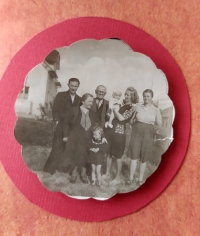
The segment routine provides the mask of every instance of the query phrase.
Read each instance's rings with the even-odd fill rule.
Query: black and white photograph
[[[79,199],[93,198],[99,200],[106,200],[119,193],[126,193],[134,191],[144,184],[147,180],[156,170],[162,160],[162,156],[167,150],[173,140],[173,124],[175,113],[173,103],[168,95],[169,88],[166,76],[154,63],[149,57],[139,52],[135,52],[122,40],[113,38],[101,40],[87,39],[75,42],[68,47],[58,48],[49,53],[44,60],[30,71],[25,79],[24,87],[17,97],[15,104],[15,110],[17,117],[14,133],[16,139],[22,147],[22,157],[28,168],[37,175],[42,184],[52,192],[61,192],[68,196]]]

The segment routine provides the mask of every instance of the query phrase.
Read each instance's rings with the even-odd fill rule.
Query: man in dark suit
[[[48,159],[43,169],[44,172],[47,172],[51,174],[54,174],[56,170],[61,171],[60,163],[62,156],[61,152],[62,152],[65,143],[63,141],[63,126],[65,118],[69,111],[72,107],[79,107],[81,104],[81,99],[76,93],[77,90],[80,84],[79,80],[76,78],[70,78],[68,84],[69,90],[67,91],[58,93],[55,99],[52,110],[53,118],[53,119],[56,124],[56,126],[52,145],[52,149]]]
[[[102,85],[98,85],[95,91],[96,95],[96,98],[94,98],[92,107],[91,108],[92,110],[98,114],[99,119],[101,122],[102,129],[104,127],[106,118],[106,114],[108,110],[109,106],[109,102],[106,100],[104,98],[107,92],[106,87]]]

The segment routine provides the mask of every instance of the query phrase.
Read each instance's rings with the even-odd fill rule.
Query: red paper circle
[[[188,94],[184,78],[177,64],[164,47],[155,39],[140,29],[129,24],[111,19],[87,17],[68,20],[47,29],[30,40],[14,57],[11,61],[0,83],[0,102],[1,106],[0,121],[0,140],[1,160],[7,173],[17,187],[31,202],[52,213],[60,216],[75,220],[86,221],[99,221],[106,220],[128,214],[136,211],[147,204],[162,192],[172,179],[180,166],[186,152],[187,148],[190,130],[190,107]],[[103,201],[99,201],[91,199],[87,200],[78,200],[70,198],[60,193],[53,193],[44,188],[38,179],[36,175],[30,172],[23,161],[21,154],[21,147],[14,138],[13,132],[16,120],[14,105],[18,94],[24,86],[24,81],[27,74],[33,67],[42,62],[46,55],[54,49],[72,44],[76,41],[87,38],[100,40],[106,38],[119,38],[126,42],[134,51],[143,53],[150,57],[161,70],[166,74],[169,85],[169,95],[174,103],[176,114],[174,125],[174,140],[167,152],[163,156],[162,161],[157,171],[148,179],[144,185],[134,192],[126,194],[119,194],[109,200]]]

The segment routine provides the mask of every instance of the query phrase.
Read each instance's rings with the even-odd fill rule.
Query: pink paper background
[[[183,0],[176,2],[170,0],[166,2],[156,1],[133,1],[129,0],[125,1],[96,1],[95,4],[92,0],[86,1],[67,1],[60,0],[51,2],[43,1],[30,1],[25,4],[14,0],[8,1],[2,0],[0,5],[1,13],[1,26],[0,43],[2,59],[0,62],[0,74],[2,75],[12,57],[30,38],[49,26],[68,18],[80,16],[105,16],[125,21],[135,25],[143,29],[155,37],[158,41],[162,43],[178,63],[184,75],[191,99],[192,119],[191,141],[184,161],[179,172],[164,192],[144,208],[132,214],[109,221],[98,223],[89,223],[67,220],[48,213],[28,201],[18,190],[13,184],[1,165],[0,174],[1,178],[0,185],[0,235],[88,235],[92,234],[99,235],[122,235],[133,235],[198,235],[200,231],[199,220],[200,201],[199,198],[200,193],[199,182],[199,156],[200,152],[199,145],[199,107],[198,103],[200,87],[199,78],[200,74],[199,69],[199,61],[200,53],[198,49],[200,45],[200,40],[199,15],[200,5],[197,0],[190,2]],[[9,142],[5,137],[4,142]],[[2,109],[1,102],[0,107]]]
[[[176,172],[180,165],[184,157],[188,143],[189,132],[190,128],[190,108],[186,85],[180,69],[168,52],[153,38],[141,30],[131,25],[110,19],[100,18],[78,18],[63,22],[48,29],[36,36],[23,47],[14,57],[8,67],[2,79],[0,87],[1,103],[4,107],[1,119],[1,128],[2,132],[0,138],[1,150],[3,150],[1,159],[5,169],[12,180],[22,193],[35,204],[54,214],[71,219],[86,221],[101,221],[117,217],[122,215],[131,213],[141,208],[153,199],[165,188]],[[176,115],[174,125],[174,140],[167,153],[163,155],[163,158],[158,170],[147,181],[144,186],[140,187],[138,190],[128,194],[118,195],[107,201],[97,201],[92,199],[83,201],[78,201],[65,196],[60,193],[53,193],[45,189],[38,180],[36,175],[32,173],[25,167],[21,157],[20,145],[14,140],[13,133],[13,129],[16,120],[13,108],[17,96],[22,87],[27,73],[36,65],[41,62],[49,52],[56,48],[69,45],[78,40],[89,38],[101,39],[113,37],[121,38],[121,39],[131,46],[134,51],[138,51],[145,54],[151,58],[155,63],[167,76],[170,90],[169,95],[173,102],[176,110]],[[5,134],[8,142],[4,144]],[[184,105],[181,101],[184,96]],[[9,100],[7,95],[10,92]],[[45,47],[40,47],[45,43]],[[98,31],[94,30],[98,27]]]

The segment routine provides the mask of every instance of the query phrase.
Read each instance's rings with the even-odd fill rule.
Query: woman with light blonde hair
[[[113,121],[113,126],[112,128],[108,127],[105,131],[105,136],[108,142],[107,161],[106,179],[110,179],[110,172],[112,164],[112,160],[113,156],[116,159],[117,163],[117,171],[116,175],[112,181],[111,180],[110,185],[115,185],[119,183],[121,178],[120,176],[122,167],[122,157],[124,153],[126,141],[126,123],[129,122],[135,110],[135,105],[138,101],[138,95],[136,90],[132,87],[128,87],[125,92],[125,97],[123,103],[123,104],[119,110],[113,109],[113,110],[115,117]]]

